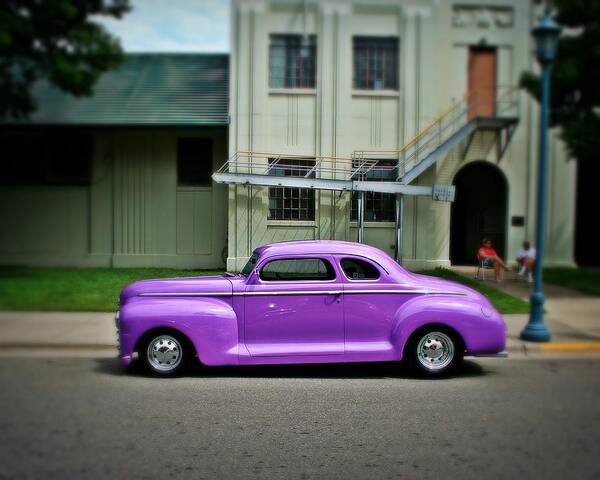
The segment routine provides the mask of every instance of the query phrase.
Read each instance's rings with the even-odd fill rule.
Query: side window
[[[378,269],[368,262],[354,258],[345,258],[340,261],[342,269],[347,277],[351,280],[373,280],[378,279],[380,275]]]
[[[324,260],[316,258],[302,258],[298,259],[288,259],[274,260],[266,264],[262,269],[260,273],[260,279],[270,281],[323,281],[335,279],[335,273],[330,263]]]

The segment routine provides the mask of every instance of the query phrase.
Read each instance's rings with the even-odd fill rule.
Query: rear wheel
[[[147,370],[156,375],[161,376],[171,376],[181,372],[187,363],[191,355],[191,350],[185,341],[176,334],[168,333],[156,333],[148,336],[139,349],[139,354]]]
[[[443,376],[456,368],[462,360],[463,354],[463,350],[462,343],[456,334],[445,329],[436,326],[432,326],[420,330],[413,335],[410,340],[405,351],[408,362],[413,369],[419,373],[426,376],[435,377]]]

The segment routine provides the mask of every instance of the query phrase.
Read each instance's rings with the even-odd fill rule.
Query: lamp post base
[[[551,338],[551,334],[544,322],[544,295],[541,293],[534,293],[531,297],[531,309],[530,318],[528,324],[520,333],[520,338],[523,340],[535,342],[548,342]]]

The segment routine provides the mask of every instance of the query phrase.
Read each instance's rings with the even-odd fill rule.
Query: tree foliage
[[[32,93],[33,83],[44,78],[57,87],[76,96],[87,96],[92,94],[95,83],[102,73],[117,66],[124,56],[119,42],[94,20],[94,16],[108,16],[120,18],[130,9],[129,0],[1,0],[0,8],[0,118],[25,118],[37,108]]]
[[[560,41],[557,58],[552,68],[551,78],[550,125],[561,127],[561,134],[571,156],[580,161],[585,161],[597,159],[600,146],[600,0],[554,0],[553,4],[557,8],[556,21],[565,29]],[[539,101],[540,95],[540,76],[527,72],[522,75],[521,85]]]

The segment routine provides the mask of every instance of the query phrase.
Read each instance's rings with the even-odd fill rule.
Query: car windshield
[[[257,252],[253,252],[252,256],[250,257],[240,273],[245,276],[247,276],[251,273],[255,266],[259,258],[259,254]]]

